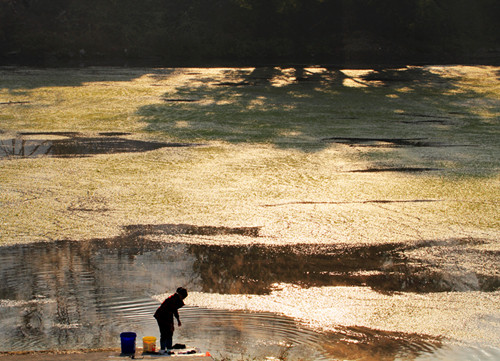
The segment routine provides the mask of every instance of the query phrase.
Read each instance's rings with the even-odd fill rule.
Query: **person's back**
[[[173,317],[174,313],[180,308],[184,306],[184,303],[181,297],[177,292],[164,300],[160,307],[159,306],[154,315],[155,318],[164,318],[162,319],[168,318],[173,321]]]

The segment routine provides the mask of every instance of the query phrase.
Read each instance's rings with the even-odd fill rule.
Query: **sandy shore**
[[[105,361],[116,360],[139,359],[161,359],[165,356],[147,355],[143,355],[139,349],[135,356],[122,356],[119,349],[109,349],[107,350],[82,350],[53,352],[49,351],[31,352],[10,352],[0,353],[0,361],[84,361]],[[174,358],[183,361],[190,361],[213,360],[212,356],[203,356],[198,354],[193,356],[187,355],[167,356],[169,359]]]

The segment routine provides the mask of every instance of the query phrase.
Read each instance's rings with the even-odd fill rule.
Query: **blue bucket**
[[[132,332],[124,332],[120,334],[121,342],[121,353],[124,354],[135,354],[136,348],[136,333]]]

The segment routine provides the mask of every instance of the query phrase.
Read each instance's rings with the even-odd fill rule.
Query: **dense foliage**
[[[0,61],[4,63],[26,61],[46,63],[105,60],[115,62],[147,60],[165,64],[204,64],[307,63],[337,63],[450,62],[461,62],[489,51],[498,53],[500,2],[496,0],[140,0],[0,0]]]

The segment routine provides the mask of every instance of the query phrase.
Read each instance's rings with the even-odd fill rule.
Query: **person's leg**
[[[172,328],[173,328],[171,324],[167,322],[163,322],[157,319],[160,331],[160,349],[162,350],[171,349],[172,347],[173,332]]]
[[[160,350],[171,349],[172,347],[172,343],[173,333],[171,324],[163,322],[159,320],[157,320],[160,332]]]
[[[172,349],[173,336],[173,332],[170,330],[167,334],[165,338],[165,343],[166,349]]]

